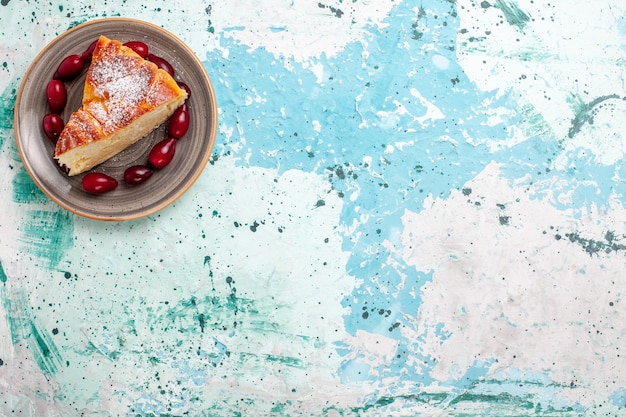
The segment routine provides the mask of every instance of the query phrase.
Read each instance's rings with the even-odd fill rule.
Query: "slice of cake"
[[[118,41],[101,36],[96,45],[85,83],[82,103],[82,107],[71,115],[57,142],[54,155],[60,165],[68,167],[70,176],[80,174],[105,161],[144,137],[168,119],[187,97],[186,93],[169,74]]]

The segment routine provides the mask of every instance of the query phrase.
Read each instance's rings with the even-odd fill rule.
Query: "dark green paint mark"
[[[6,294],[6,287],[0,287],[0,293],[2,296],[2,304],[6,311],[7,320],[9,327],[12,345],[15,345],[22,340],[22,334],[24,334],[24,327],[23,322],[27,322],[29,315],[29,310],[25,310],[24,308],[20,308],[18,301],[12,301],[8,294]],[[26,297],[20,297],[19,301]]]
[[[494,6],[501,10],[505,18],[510,25],[518,27],[519,29],[523,29],[530,20],[530,16],[519,8],[514,2],[507,2],[503,0],[496,0]]]
[[[318,2],[318,7],[324,9],[324,8],[327,9],[338,18],[341,18],[344,13],[342,10],[329,5],[326,5],[320,2],[319,4]]]
[[[265,360],[269,362],[282,364],[291,367],[303,369],[306,367],[304,361],[298,358],[288,356],[266,355]]]
[[[62,364],[61,357],[48,332],[37,327],[35,323],[31,322],[31,342],[29,346],[34,355],[39,367],[47,374],[52,374],[56,373],[58,365]]]
[[[5,272],[1,262],[0,263],[0,282],[5,283],[7,282],[7,276]]]
[[[20,204],[39,203],[43,203],[47,201],[47,197],[41,191],[32,180],[30,176],[24,167],[20,167],[17,172],[12,181],[13,189],[13,201]]]
[[[519,394],[504,393],[499,387],[503,381],[493,380],[473,382],[468,388],[457,394],[451,393],[430,393],[426,392],[408,395],[384,396],[374,399],[361,406],[350,409],[349,415],[388,415],[391,410],[411,409],[416,403],[447,410],[446,415],[452,415],[460,417],[489,416],[547,416],[572,417],[581,415],[573,412],[572,407],[566,406],[558,409],[551,406],[543,406],[529,391],[538,387],[547,387],[544,384],[532,381],[504,381],[508,383],[514,383],[524,390]],[[570,386],[551,383],[547,386],[565,388],[570,388]],[[342,414],[344,410],[331,407],[323,411],[336,411]],[[499,389],[491,391],[491,387]]]
[[[257,354],[241,352],[239,355],[241,361],[246,362],[251,360],[255,361],[259,361],[265,363],[272,363],[282,365],[293,368],[301,369],[305,369],[306,365],[304,361],[298,358],[291,357],[287,356],[273,355],[269,355]]]
[[[514,404],[517,409],[528,410],[532,410],[535,406],[533,402],[513,395],[508,393],[502,393],[490,395],[488,394],[479,394],[470,392],[466,392],[457,397],[450,402],[450,406],[453,406],[463,402],[466,402],[474,405],[482,403],[494,404]]]
[[[21,226],[21,235],[19,239],[25,246],[25,252],[29,253],[46,262],[46,266],[50,268],[56,267],[63,257],[66,251],[72,247],[73,243],[74,224],[69,212],[62,210],[53,211],[41,210],[31,210],[27,212],[28,216],[28,220]]]
[[[357,407],[351,409],[351,414],[361,415],[366,413],[370,413],[378,409],[397,404],[426,404],[433,406],[442,405],[448,398],[448,394],[444,393],[419,393],[421,394],[409,395],[387,396],[382,396],[372,403]]]
[[[214,277],[213,271],[211,267],[211,257],[209,256],[205,256],[204,259],[204,266],[208,267],[209,268],[209,272],[208,274],[211,284],[212,291],[215,292],[215,288]]]
[[[626,250],[626,245],[619,242],[612,231],[608,231],[604,237],[604,241],[585,238],[581,237],[578,232],[566,233],[565,236],[571,243],[579,244],[590,256],[599,254],[599,253],[603,252],[607,254],[614,252],[622,251]],[[561,240],[562,236],[559,234],[555,235],[555,240]]]
[[[197,316],[197,317],[201,331],[203,334],[206,326],[206,317],[204,313],[199,313]]]
[[[4,130],[10,131],[13,127],[14,110],[17,92],[17,83],[14,81],[9,84],[0,97],[0,148],[8,134],[5,134]]]
[[[526,136],[530,137],[537,136],[546,136],[553,135],[551,128],[543,116],[534,106],[528,104],[520,107],[519,110],[522,120],[518,126],[522,129]]]
[[[86,22],[95,18],[116,17],[121,17],[120,13],[110,13],[103,12],[103,13],[96,15],[91,16],[89,15],[84,16],[77,20],[72,21],[68,26],[68,30],[74,27],[82,24]]]
[[[38,320],[32,316],[32,308],[24,291],[19,290],[8,293],[5,291],[5,287],[0,287],[0,294],[2,298],[2,303],[5,309],[11,335],[11,340],[14,345],[21,343],[25,343],[39,367],[47,378],[51,377],[63,363],[61,356],[49,333],[43,327],[38,324]]]
[[[84,19],[76,20],[73,21],[68,25],[68,29],[78,26],[88,21],[90,19],[88,18],[82,18]]]
[[[611,95],[601,96],[588,103],[584,103],[581,99],[574,103],[575,116],[571,123],[571,126],[568,132],[568,137],[571,138],[580,131],[585,124],[593,124],[595,115],[597,111],[596,107],[607,100],[614,99],[622,99],[616,93]]]

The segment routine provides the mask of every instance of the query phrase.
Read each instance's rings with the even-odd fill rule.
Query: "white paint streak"
[[[366,27],[376,26],[385,27],[383,21],[396,3],[385,1],[361,2],[343,2],[339,0],[332,0],[323,2],[294,0],[271,0],[260,3],[253,0],[245,0],[238,3],[238,7],[233,7],[225,0],[220,0],[213,5],[212,12],[216,31],[234,39],[254,49],[263,48],[277,57],[293,57],[296,62],[301,62],[324,55],[331,58],[343,50],[348,43],[362,40],[367,31]],[[319,76],[319,68],[313,68],[314,72]]]
[[[457,9],[460,19],[457,58],[465,73],[478,87],[486,91],[497,90],[502,93],[511,92],[520,99],[518,108],[529,108],[542,119],[540,123],[528,124],[527,114],[521,113],[522,121],[509,141],[490,144],[495,148],[505,145],[513,146],[525,138],[547,133],[565,141],[564,153],[580,147],[590,151],[598,163],[608,165],[614,164],[626,155],[626,139],[623,134],[623,103],[601,108],[597,118],[600,123],[586,126],[571,142],[568,135],[580,103],[590,103],[600,97],[616,94],[621,98],[626,96],[626,69],[621,63],[626,59],[621,20],[626,11],[626,3],[603,0],[595,2],[592,8],[582,0],[556,0],[548,4],[524,0],[513,2],[531,18],[522,28],[507,23],[501,11],[496,7],[482,8],[479,1],[459,0]],[[561,157],[577,159],[575,155]]]
[[[321,123],[317,120],[313,120],[311,123],[313,127],[314,131],[319,133],[321,131],[322,127]]]
[[[416,88],[410,88],[410,94],[419,100],[421,105],[423,105],[426,109],[425,114],[420,116],[413,116],[415,120],[419,122],[423,127],[426,127],[426,122],[430,120],[431,121],[442,119],[445,117],[442,111],[433,103],[429,101],[424,97],[421,94]]]
[[[381,377],[379,371],[390,365],[396,352],[398,343],[396,340],[377,334],[372,333],[359,329],[354,337],[349,337],[346,341],[350,349],[350,353],[343,360],[355,360],[358,362],[369,365],[370,369],[370,375],[378,377]]]
[[[626,383],[625,376],[616,371],[622,364],[624,330],[614,324],[623,322],[626,312],[624,262],[624,251],[605,253],[604,248],[595,255],[587,254],[578,243],[567,238],[567,233],[578,233],[580,237],[606,243],[607,233],[613,233],[622,245],[626,230],[626,211],[618,204],[602,212],[595,210],[576,218],[572,212],[555,210],[549,203],[531,199],[533,193],[509,185],[501,176],[497,164],[492,164],[465,186],[470,194],[454,191],[447,200],[428,198],[421,213],[407,211],[402,218],[404,229],[397,253],[418,270],[432,275],[432,280],[421,288],[423,301],[417,317],[408,321],[413,324],[402,329],[406,338],[425,341],[417,347],[419,353],[437,359],[432,375],[440,381],[460,378],[472,365],[494,361],[490,367],[490,376],[502,376],[514,369],[527,373],[545,373],[558,383],[580,387],[571,391],[571,400],[587,403],[602,399]],[[444,325],[440,334],[434,331],[439,324]]]

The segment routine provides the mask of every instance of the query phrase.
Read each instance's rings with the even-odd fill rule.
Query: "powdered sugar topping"
[[[106,103],[107,108],[101,108],[97,112],[90,105],[90,109],[103,126],[106,132],[129,123],[136,115],[138,106],[144,100],[153,76],[151,69],[144,64],[140,58],[121,55],[111,55],[93,62],[88,73],[94,88],[93,92],[95,96],[103,98]]]

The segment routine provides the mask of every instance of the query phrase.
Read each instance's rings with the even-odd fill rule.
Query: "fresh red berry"
[[[57,114],[61,114],[67,102],[67,91],[65,85],[62,81],[53,79],[47,84],[46,89],[46,97],[50,112]]]
[[[84,60],[81,55],[71,55],[63,59],[53,76],[53,79],[64,81],[68,81],[74,78],[81,73],[84,67]]]
[[[91,43],[85,51],[81,54],[81,58],[82,58],[84,62],[90,61],[92,58],[93,53],[95,49],[98,39],[96,39]]]
[[[87,192],[95,194],[100,194],[108,192],[114,190],[118,185],[118,181],[111,177],[105,174],[97,172],[92,172],[87,174],[83,177],[82,182],[83,187]]]
[[[168,165],[174,157],[176,145],[176,139],[171,137],[161,141],[155,145],[151,150],[148,157],[148,161],[150,165],[156,169],[161,169]]]
[[[42,126],[45,134],[51,140],[54,145],[57,141],[64,127],[64,123],[62,118],[59,115],[52,113],[44,115],[42,122]]]
[[[168,132],[169,136],[178,139],[182,138],[188,130],[190,122],[190,118],[187,104],[185,102],[177,109],[169,119],[168,128]]]
[[[151,177],[154,171],[150,167],[143,165],[135,165],[126,169],[124,173],[124,180],[127,184],[132,185],[136,185],[140,184],[144,182]]]
[[[149,53],[148,47],[144,42],[138,41],[131,41],[124,43],[124,46],[127,46],[143,58],[147,58]]]
[[[174,77],[175,73],[175,71],[173,67],[168,61],[161,57],[157,56],[153,54],[148,54],[147,59],[157,65],[158,68],[162,69],[168,73],[173,77]]]
[[[191,92],[190,88],[186,83],[179,81],[177,83],[180,88],[184,90],[187,94],[187,101],[191,96]]]

